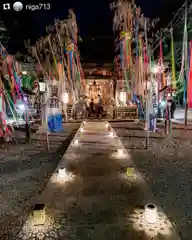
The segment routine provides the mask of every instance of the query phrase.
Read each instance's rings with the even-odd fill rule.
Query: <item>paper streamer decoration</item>
[[[163,64],[163,50],[162,41],[160,41],[160,65],[162,68]],[[166,85],[166,80],[165,73],[163,70],[162,77],[162,87],[163,89]]]
[[[183,39],[183,43],[182,60],[182,64],[179,79],[179,81],[182,75],[183,85],[183,103],[186,104],[187,98],[187,90],[188,80],[188,76],[190,61],[190,49],[188,45],[188,40],[187,23],[187,9],[186,7],[185,18],[184,30]]]
[[[173,33],[173,29],[171,29],[171,48],[172,62],[172,89],[174,89],[175,91],[176,87],[176,80],[175,65],[175,53],[174,44]]]

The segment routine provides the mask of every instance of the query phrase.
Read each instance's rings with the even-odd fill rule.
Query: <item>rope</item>
[[[192,0],[190,0],[189,3],[189,8],[188,6],[187,10],[188,8],[187,13],[185,9],[184,10],[182,13],[180,13],[182,9],[182,8],[186,8],[188,1],[185,2],[182,6],[177,12],[171,21],[168,25],[166,29],[168,30],[166,30],[164,29],[160,31],[160,36],[156,41],[154,45],[156,46],[152,49],[152,53],[158,48],[160,43],[160,38],[161,40],[163,43],[165,40],[165,39],[170,38],[170,30],[173,29],[173,30],[177,27],[179,26],[184,22],[185,18],[185,14],[188,14],[192,12]],[[175,20],[177,16],[181,17],[179,19],[175,21]],[[163,37],[162,36],[164,33],[164,37]],[[161,37],[163,38],[161,39],[161,38]]]

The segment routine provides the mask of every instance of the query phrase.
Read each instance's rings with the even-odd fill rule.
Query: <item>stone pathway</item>
[[[165,215],[158,206],[158,220],[156,224],[147,224],[143,216],[144,206],[148,203],[153,202],[153,198],[143,179],[135,167],[134,162],[129,152],[124,149],[122,143],[116,135],[112,128],[106,127],[106,122],[86,122],[79,130],[76,134],[68,149],[64,155],[39,199],[36,203],[45,205],[45,209],[46,219],[44,225],[36,226],[33,214],[30,214],[27,220],[18,236],[13,236],[15,240],[20,239],[42,239],[93,240],[110,240],[114,239],[123,240],[127,239],[136,240],[146,240],[150,239],[163,240],[180,240],[174,228]],[[60,178],[58,172],[63,166],[67,171],[67,176]],[[39,216],[43,217],[43,211]]]

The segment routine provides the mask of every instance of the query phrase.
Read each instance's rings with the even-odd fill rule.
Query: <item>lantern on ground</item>
[[[128,167],[126,173],[127,177],[133,177],[134,175],[134,168],[132,167]]]
[[[114,137],[114,135],[113,131],[110,131],[109,135],[111,136],[109,137]]]
[[[155,224],[157,221],[157,209],[155,205],[153,204],[148,204],[145,206],[144,217],[146,222],[150,224]]]
[[[124,150],[125,149],[121,148],[117,150],[117,153],[119,157],[124,157]]]
[[[43,204],[36,204],[33,211],[32,216],[33,214],[33,221],[35,226],[42,225],[44,225],[46,218],[45,209],[45,205]]]
[[[62,167],[59,169],[58,176],[59,174],[59,179],[66,180],[67,176],[68,176],[66,170],[66,168]]]
[[[79,142],[78,139],[75,139],[74,142],[75,145],[78,145]]]

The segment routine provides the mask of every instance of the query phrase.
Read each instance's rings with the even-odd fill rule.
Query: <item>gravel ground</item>
[[[45,134],[37,134],[34,138],[32,145],[16,144],[18,145],[5,145],[0,147],[0,173],[1,171],[0,180],[0,239],[10,239],[5,236],[12,232],[17,232],[20,228],[27,215],[27,213],[34,204],[43,189],[68,146],[72,138],[79,126],[79,124],[65,124],[66,133],[52,134],[50,136],[50,152],[46,150]],[[17,136],[20,136],[20,141],[24,136],[24,134],[17,132]]]
[[[151,140],[151,146],[148,150],[144,149],[145,144],[144,131],[138,130],[138,126],[130,123],[112,123],[112,127],[113,127],[125,146],[131,153],[134,161],[138,169],[144,177],[149,187],[153,193],[156,201],[160,204],[168,216],[176,225],[179,230],[183,240],[192,240],[192,161],[192,131],[187,132],[178,129],[173,131],[171,137],[164,137],[161,132],[160,135],[153,133]]]

